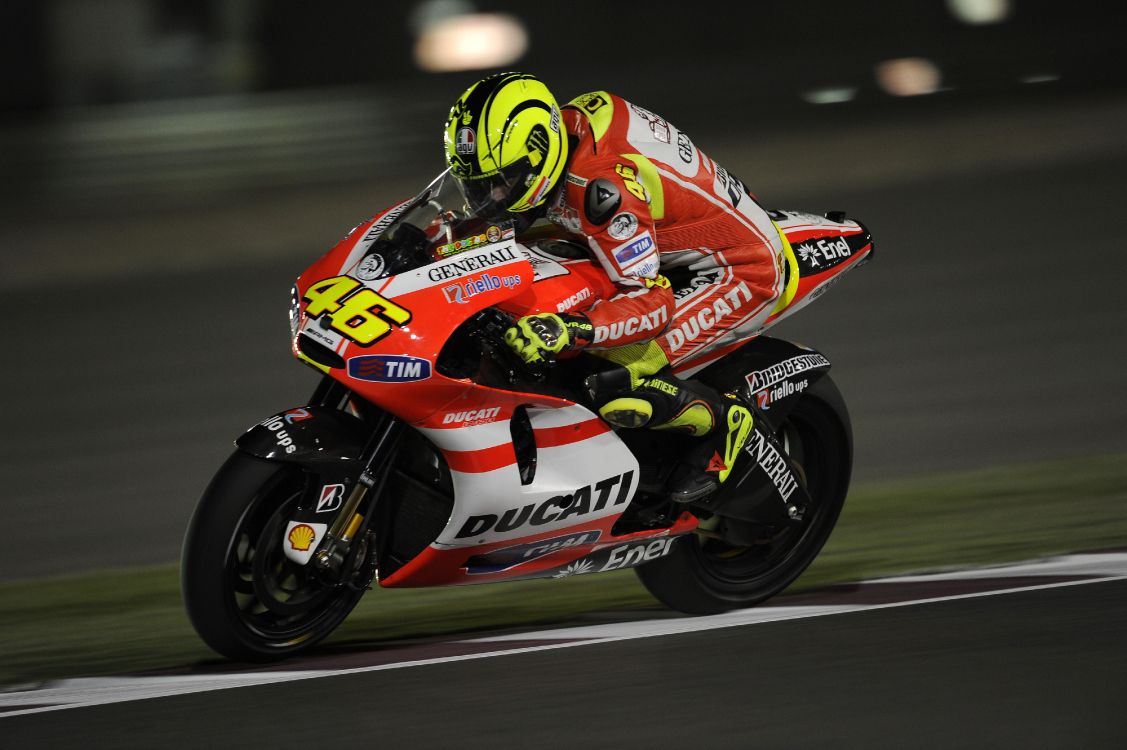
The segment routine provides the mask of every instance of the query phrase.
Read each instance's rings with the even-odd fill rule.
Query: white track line
[[[765,607],[740,610],[713,616],[648,620],[537,631],[460,641],[480,643],[562,638],[578,639],[568,643],[553,643],[502,650],[345,669],[264,672],[215,675],[74,678],[54,681],[35,688],[0,693],[0,720],[14,716],[227,689],[489,658],[500,656],[758,624],[990,596],[1123,580],[1127,580],[1127,553],[1093,555],[1073,555],[1017,565],[927,575],[881,579],[865,583],[909,583],[942,580],[997,578],[1042,575],[1098,575],[1093,579],[1047,583],[871,605]]]
[[[949,580],[965,580],[986,578],[1069,575],[1082,575],[1116,577],[1127,574],[1127,553],[1111,552],[1068,555],[1018,564],[961,570],[877,579],[874,583],[908,583]]]

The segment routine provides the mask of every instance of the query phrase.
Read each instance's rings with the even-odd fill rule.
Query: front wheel
[[[200,500],[189,526],[182,550],[181,571],[182,594],[191,623],[205,643],[218,653],[235,660],[268,661],[282,658],[309,647],[330,634],[352,610],[364,592],[345,585],[332,585],[319,580],[310,569],[295,564],[284,555],[282,544],[286,524],[305,491],[306,475],[299,467],[254,457],[237,450],[220,469]]]
[[[734,544],[703,532],[679,540],[667,556],[634,569],[646,588],[664,605],[689,614],[712,614],[761,603],[789,586],[814,560],[831,533],[845,501],[852,468],[852,434],[848,412],[840,392],[827,375],[808,389],[789,415],[777,435],[798,475],[803,478],[811,501],[801,524],[776,527],[765,525],[755,528],[756,543]]]

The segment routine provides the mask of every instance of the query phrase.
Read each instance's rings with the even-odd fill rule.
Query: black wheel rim
[[[283,552],[283,534],[287,520],[302,497],[306,479],[300,470],[288,469],[278,473],[263,487],[241,517],[235,529],[228,549],[224,579],[227,603],[231,614],[264,645],[280,649],[303,642],[318,634],[322,628],[335,628],[337,610],[350,604],[344,589],[323,583],[308,569],[289,560]]]
[[[780,578],[787,578],[787,571],[801,572],[820,548],[836,518],[837,494],[841,492],[842,471],[844,460],[830,435],[833,427],[823,415],[796,410],[776,435],[797,468],[810,496],[810,502],[802,523],[773,528],[763,525],[762,542],[749,546],[733,546],[717,538],[699,537],[695,548],[702,573],[709,578],[715,588],[742,592],[760,585],[770,585]]]

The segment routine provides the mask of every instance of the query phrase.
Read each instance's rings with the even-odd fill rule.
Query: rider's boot
[[[712,420],[712,428],[703,434],[700,441],[673,471],[667,482],[667,489],[671,498],[676,502],[689,503],[703,499],[714,493],[729,476],[739,454],[752,430],[753,417],[749,409],[730,396],[724,396],[706,405],[701,401],[694,402],[693,408],[698,408],[703,416],[704,407],[717,416]],[[676,423],[682,419],[680,415],[670,423],[655,426],[655,429],[676,428]]]
[[[701,382],[682,380],[673,375],[660,349],[653,342],[603,351],[599,355],[621,366],[588,377],[585,384],[589,396],[604,419],[617,427],[671,430],[702,439],[674,470],[665,485],[673,500],[686,503],[702,499],[715,491],[728,476],[739,452],[751,432],[753,421],[750,411],[732,396],[722,396]]]

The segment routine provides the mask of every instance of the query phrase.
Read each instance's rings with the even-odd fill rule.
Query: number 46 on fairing
[[[312,319],[325,314],[330,322],[330,327],[348,339],[362,346],[368,346],[390,334],[393,325],[403,326],[412,319],[411,312],[363,285],[357,280],[347,276],[338,276],[316,282],[309,287],[303,298],[308,303],[305,312]]]

